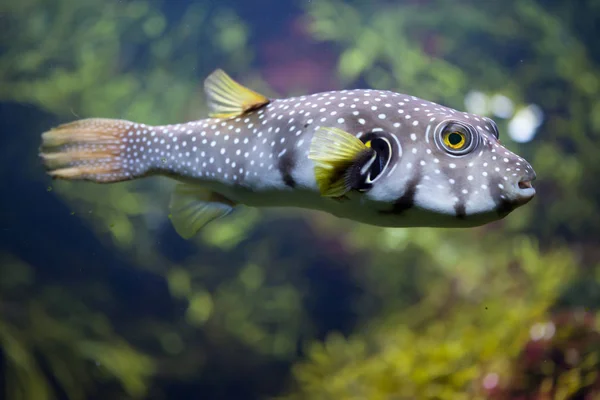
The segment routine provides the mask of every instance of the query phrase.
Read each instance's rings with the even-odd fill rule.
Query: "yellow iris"
[[[457,131],[452,131],[454,132],[449,132],[444,135],[443,139],[445,145],[454,150],[459,150],[465,146],[466,140],[466,136],[464,133]]]

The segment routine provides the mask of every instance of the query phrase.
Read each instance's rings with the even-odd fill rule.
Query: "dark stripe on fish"
[[[516,209],[517,205],[517,204],[506,199],[501,199],[498,203],[497,209],[497,213],[502,216],[504,216]]]
[[[490,185],[490,193],[492,198],[496,204],[496,210],[497,214],[501,216],[505,216],[512,211],[517,208],[517,203],[511,201],[507,199],[502,199],[501,196],[503,194],[503,190],[499,188],[499,184],[505,185],[501,179],[495,178],[491,178],[489,183]]]
[[[417,186],[421,180],[421,173],[420,169],[415,172],[413,177],[406,183],[406,189],[403,194],[394,202],[391,210],[385,211],[380,211],[381,214],[400,214],[410,209],[414,206],[414,200]]]
[[[466,218],[466,203],[468,195],[463,193],[462,190],[465,187],[470,187],[469,183],[453,169],[451,169],[448,167],[441,167],[442,171],[447,180],[453,179],[454,183],[450,185],[451,192],[458,200],[454,205],[455,215],[458,219],[462,219]]]
[[[294,170],[296,162],[295,160],[295,156],[293,152],[287,152],[279,158],[278,163],[278,169],[281,175],[283,181],[288,187],[292,188],[296,188],[296,182],[292,176],[292,171]]]
[[[466,209],[464,201],[461,200],[463,199],[459,199],[459,200],[454,206],[455,211],[457,219],[465,219],[466,217]]]
[[[466,203],[468,195],[462,192],[462,188],[469,187],[468,182],[466,179],[457,176],[455,179],[455,183],[452,187],[452,191],[455,196],[459,199],[454,205],[455,213],[457,218],[463,220],[466,216]]]

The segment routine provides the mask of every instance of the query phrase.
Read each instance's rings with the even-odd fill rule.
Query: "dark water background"
[[[268,1],[200,1],[8,0],[0,6],[0,391],[5,399],[259,399],[280,396],[287,399],[591,399],[600,395],[600,345],[597,316],[600,303],[600,50],[600,1],[518,0],[481,2],[476,0]],[[46,177],[37,156],[41,132],[60,123],[86,117],[123,118],[157,125],[203,118],[206,111],[201,81],[219,66],[253,89],[278,97],[347,88],[374,87],[408,93],[463,110],[480,110],[498,122],[503,144],[530,161],[538,174],[536,199],[500,222],[468,230],[421,229],[399,230],[376,228],[301,210],[246,210],[213,226],[191,242],[177,237],[168,220],[169,181],[157,179],[108,186],[52,181]]]

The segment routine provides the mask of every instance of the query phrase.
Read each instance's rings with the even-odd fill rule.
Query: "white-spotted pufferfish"
[[[42,134],[41,158],[52,178],[111,183],[158,175],[168,176],[178,181],[171,199],[171,219],[176,231],[184,238],[192,238],[206,223],[229,214],[238,204],[253,207],[297,207],[323,211],[339,217],[385,227],[473,227],[501,219],[533,198],[536,192],[531,183],[537,176],[529,163],[500,144],[497,126],[491,119],[456,110],[412,96],[384,90],[342,90],[282,99],[270,99],[236,82],[221,70],[216,70],[204,82],[210,118],[178,124],[154,126],[118,119],[89,118],[61,125]]]

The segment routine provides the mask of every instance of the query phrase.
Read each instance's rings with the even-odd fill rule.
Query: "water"
[[[591,399],[598,395],[599,345],[597,315],[600,302],[599,205],[600,51],[596,22],[600,9],[595,1],[519,0],[486,2],[449,0],[246,2],[194,2],[29,0],[0,6],[0,174],[3,184],[0,221],[0,399],[262,399],[277,396],[287,399],[534,399],[547,391],[549,398]],[[390,89],[495,119],[504,145],[531,162],[537,174],[535,199],[498,222],[471,229],[385,229],[342,220],[326,214],[294,209],[243,209],[186,242],[175,233],[168,218],[168,203],[172,182],[162,177],[112,185],[50,180],[37,156],[41,133],[57,124],[87,117],[123,118],[157,125],[182,122],[207,116],[202,81],[217,67],[268,96],[282,97],[349,88]]]

